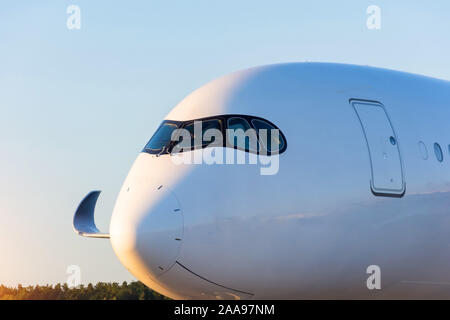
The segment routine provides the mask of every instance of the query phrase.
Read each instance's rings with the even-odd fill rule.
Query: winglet
[[[110,238],[110,235],[107,233],[103,233],[99,231],[95,224],[94,215],[96,203],[101,191],[92,191],[86,195],[86,196],[81,202],[78,207],[75,213],[73,220],[73,225],[75,232],[82,236],[86,237],[97,238]]]

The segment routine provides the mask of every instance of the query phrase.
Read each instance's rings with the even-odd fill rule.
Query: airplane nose
[[[137,183],[129,185],[125,185],[118,198],[114,209],[110,227],[111,244],[118,258],[127,269],[139,279],[155,278],[171,268],[175,262],[181,247],[183,232],[183,217],[181,205],[173,192],[165,189],[163,185],[156,186],[144,183]]]

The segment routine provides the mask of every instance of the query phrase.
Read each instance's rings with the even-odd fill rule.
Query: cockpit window
[[[155,153],[162,152],[164,148],[168,148],[171,142],[171,137],[173,132],[178,126],[174,123],[163,122],[154,134],[150,140],[147,144],[144,149],[150,151],[150,153]]]
[[[179,121],[165,120],[160,126],[144,148],[143,152],[159,155],[187,151],[197,148],[213,147],[227,147],[241,150],[253,153],[268,155],[285,152],[287,146],[286,139],[282,133],[275,125],[264,119],[257,117],[245,115],[219,115],[217,116],[185,121]]]
[[[279,130],[272,125],[265,121],[260,119],[252,119],[252,123],[255,128],[258,132],[259,138],[261,144],[268,152],[272,153],[276,153],[283,149],[285,144],[284,140],[281,135]]]
[[[216,141],[216,136],[212,130],[214,129],[221,134],[222,130],[221,120],[215,119],[209,119],[211,120],[195,121],[182,127],[189,131],[191,135],[191,141],[190,146],[197,147],[206,146],[216,142],[219,142],[221,146],[223,141]],[[198,132],[202,134],[199,138],[195,136],[196,132],[195,127],[196,123],[198,126]],[[201,125],[201,130],[199,129]]]
[[[230,117],[227,122],[227,138],[228,146],[235,147],[239,149],[257,152],[257,138],[255,132],[251,127],[247,120],[241,117]]]

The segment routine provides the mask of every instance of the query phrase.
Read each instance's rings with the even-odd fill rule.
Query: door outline
[[[371,173],[370,186],[371,192],[376,196],[392,197],[399,198],[403,197],[406,191],[406,181],[405,183],[403,160],[401,155],[400,144],[399,139],[391,120],[389,115],[385,107],[381,102],[373,100],[359,99],[351,98],[349,102],[355,112],[362,129],[368,152]],[[399,159],[400,170],[400,174],[402,182],[402,189],[387,189],[375,188],[373,183],[374,177],[374,173],[372,155],[370,149],[369,141],[367,137],[365,128],[363,123],[358,113],[355,104],[366,105],[370,105],[379,107],[383,110],[385,115],[393,134],[396,141],[397,150]]]

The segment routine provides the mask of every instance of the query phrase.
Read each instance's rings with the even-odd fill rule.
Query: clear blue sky
[[[87,239],[76,236],[71,226],[73,213],[82,197],[92,189],[104,190],[98,205],[97,220],[101,229],[107,230],[115,198],[132,163],[161,120],[175,104],[194,89],[219,76],[240,69],[263,64],[292,61],[317,61],[340,62],[384,67],[450,79],[450,18],[450,1],[300,1],[214,1],[210,0],[174,1],[96,1],[74,0],[69,1],[1,1],[0,10],[0,283],[10,285],[66,282],[68,265],[80,265],[82,282],[119,281],[134,279],[117,260],[107,240]],[[381,30],[369,30],[366,26],[366,8],[373,3],[381,8]],[[72,3],[81,8],[81,30],[68,30],[66,7]]]

